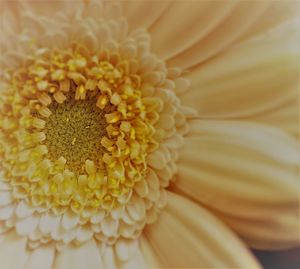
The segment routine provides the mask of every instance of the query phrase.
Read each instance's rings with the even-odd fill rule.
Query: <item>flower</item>
[[[299,145],[296,140],[298,133],[296,123],[299,45],[297,41],[297,2],[243,1],[69,1],[29,1],[3,2],[0,65],[1,86],[0,107],[0,156],[1,160],[0,203],[1,246],[0,258],[6,269],[27,268],[64,269],[184,267],[245,268],[259,268],[259,264],[253,258],[242,241],[255,248],[287,248],[299,244],[297,211],[299,187],[297,168],[299,164]]]

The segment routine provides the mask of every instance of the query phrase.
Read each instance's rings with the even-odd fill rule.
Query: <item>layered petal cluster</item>
[[[281,249],[299,245],[299,177],[300,149],[298,141],[299,129],[297,112],[299,105],[299,6],[297,1],[214,1],[209,0],[197,1],[114,1],[91,0],[85,1],[3,1],[0,12],[1,18],[0,49],[0,254],[1,264],[8,269],[74,269],[124,268],[260,268],[247,246],[262,249]]]

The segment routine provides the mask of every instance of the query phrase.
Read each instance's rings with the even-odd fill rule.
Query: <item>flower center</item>
[[[18,70],[6,70],[6,89],[1,100],[1,133],[3,148],[1,155],[6,179],[13,188],[13,198],[17,200],[24,199],[31,205],[53,210],[54,214],[60,214],[70,209],[77,214],[94,215],[99,209],[109,211],[120,204],[127,202],[131,195],[134,185],[144,177],[147,166],[146,159],[148,154],[156,148],[158,143],[154,138],[155,131],[153,124],[158,118],[156,111],[157,99],[143,97],[140,87],[141,79],[139,75],[129,73],[127,62],[120,59],[115,55],[86,55],[83,47],[78,45],[66,50],[38,50],[34,56],[28,57],[23,67]]]
[[[45,132],[46,136],[45,143],[48,149],[48,153],[53,161],[63,156],[66,159],[70,170],[75,171],[80,174],[85,172],[84,168],[86,159],[92,160],[95,164],[99,164],[105,150],[101,144],[101,139],[106,133],[107,124],[104,116],[106,111],[101,110],[95,106],[95,102],[92,98],[84,100],[74,100],[74,98],[70,97],[62,104],[52,103],[49,107],[52,113],[47,120],[45,126]]]

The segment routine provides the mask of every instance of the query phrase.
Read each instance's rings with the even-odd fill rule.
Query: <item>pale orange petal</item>
[[[300,244],[299,235],[299,220],[298,216],[299,202],[299,172],[298,174],[300,148],[296,140],[278,130],[260,125],[241,122],[219,121],[204,121],[196,120],[192,122],[192,129],[185,146],[180,153],[178,178],[176,182],[175,191],[183,192],[199,202],[220,213],[233,229],[237,231],[252,247],[265,248],[278,248]]]
[[[206,64],[197,68],[186,76],[192,82],[191,89],[182,96],[183,103],[197,109],[201,118],[237,118],[262,113],[280,106],[298,95],[297,87],[291,87],[299,84],[299,44],[297,40],[297,33],[299,32],[298,21],[293,20],[284,24],[273,30],[266,35],[262,35],[233,47]]]
[[[178,195],[168,192],[168,204],[165,210],[161,214],[157,223],[149,226],[145,229],[145,235],[162,263],[163,267],[172,268],[196,268],[201,268],[205,267],[214,268],[259,268],[259,266],[243,244],[220,221],[207,211],[194,203]]]
[[[269,7],[255,23],[245,34],[241,36],[241,40],[247,39],[251,37],[267,31],[284,21],[291,19],[292,17],[299,16],[300,12],[300,5],[299,1],[291,0],[285,0],[283,1],[271,1],[271,5]],[[239,42],[240,40],[236,41]]]
[[[214,56],[218,53],[225,50],[229,46],[231,45],[245,33],[258,19],[265,12],[271,1],[263,1],[235,1],[236,5],[218,24],[218,25],[201,38],[193,45],[179,54],[171,58],[168,62],[170,65],[177,66],[184,68],[190,68],[203,62]],[[201,27],[201,16],[198,21],[198,24],[193,27]],[[226,5],[227,1],[223,3],[223,1],[218,1],[218,5]],[[195,3],[199,2],[202,3],[202,1],[189,1],[191,6]],[[182,39],[182,44],[188,40]],[[189,17],[188,13],[184,16]],[[212,19],[215,14],[212,13]],[[170,27],[172,27],[172,23],[170,22]],[[179,32],[178,34],[179,38],[181,35]],[[161,36],[159,37],[162,39],[165,37]],[[177,39],[181,41],[181,38]],[[180,41],[176,42],[180,44]]]
[[[154,24],[170,6],[173,2],[171,0],[157,1],[143,1],[129,0],[125,0],[127,1],[122,1],[124,12],[129,24],[129,29],[133,30],[140,27],[144,27],[147,28]]]
[[[160,56],[165,59],[170,58],[188,49],[211,32],[234,10],[237,1],[232,1],[232,0],[224,2],[220,1],[203,0],[201,1],[174,1],[172,4],[159,19],[156,24],[151,27],[150,30],[153,42],[152,46],[154,51]]]
[[[299,124],[300,123],[299,104],[298,91],[299,85],[294,85],[294,89],[290,89],[294,92],[294,96],[292,96],[284,103],[276,108],[261,114],[251,116],[246,119],[248,120],[268,125],[274,126],[283,130],[291,135],[297,139],[299,138],[300,129]],[[287,91],[290,91],[288,88]]]
[[[156,254],[154,249],[151,245],[148,239],[142,234],[139,241],[140,241],[140,245],[141,251],[148,267],[152,269],[153,268],[162,268],[162,264],[159,259],[158,255]]]

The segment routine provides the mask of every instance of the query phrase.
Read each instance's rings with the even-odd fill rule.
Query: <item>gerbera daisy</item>
[[[298,202],[299,186],[299,145],[297,141],[297,89],[299,81],[298,1],[103,1],[99,0],[77,1],[1,1],[0,60],[0,146],[1,169],[0,186],[0,253],[1,267],[8,269],[32,269],[161,268],[190,267],[205,268],[260,268],[246,246],[261,249],[288,248],[299,244]]]

